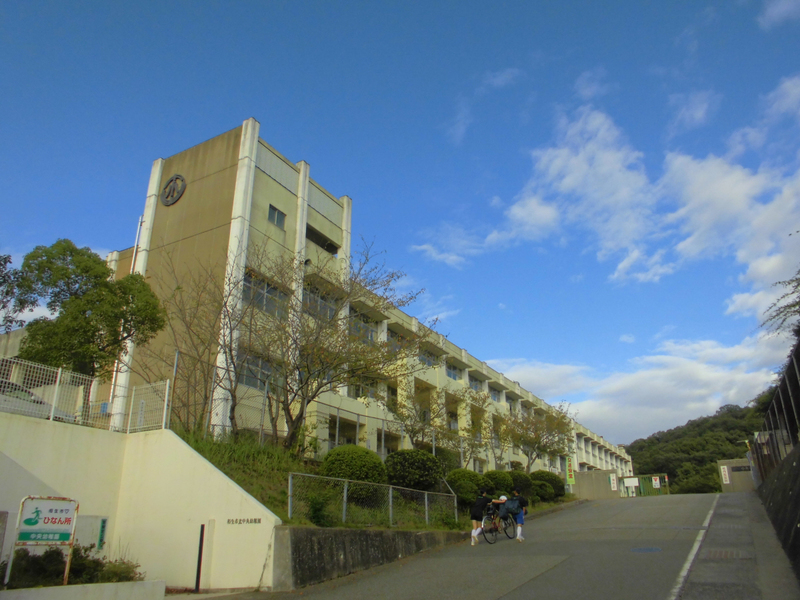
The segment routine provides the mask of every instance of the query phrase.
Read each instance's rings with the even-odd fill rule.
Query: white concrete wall
[[[112,557],[126,557],[140,563],[149,580],[164,579],[169,587],[195,587],[200,524],[206,524],[202,585],[203,589],[271,587],[274,526],[281,520],[194,451],[171,431],[155,431],[128,435],[0,412],[0,511],[9,511],[8,530],[2,557],[8,557],[20,502],[25,495],[59,495],[77,499],[81,505],[79,515],[104,515],[109,517],[105,553]]]
[[[116,540],[140,561],[149,579],[166,579],[169,586],[193,588],[195,584],[200,525],[205,524],[205,543],[201,584],[202,589],[255,588],[271,587],[272,570],[271,553],[274,526],[281,523],[280,519],[194,451],[171,431],[153,431],[129,436],[118,514],[119,518]],[[260,519],[260,523],[228,523],[229,519]]]
[[[3,600],[162,600],[165,596],[165,583],[161,581],[149,581],[145,582],[135,582],[60,586],[4,591],[2,596]]]

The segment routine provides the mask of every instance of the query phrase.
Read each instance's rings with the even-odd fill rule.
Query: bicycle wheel
[[[494,544],[497,540],[497,527],[493,520],[491,516],[488,515],[483,518],[482,523],[482,532],[485,540],[490,544]]]
[[[503,520],[503,530],[506,535],[509,539],[514,539],[516,535],[516,523],[514,517],[511,515],[507,515]]]

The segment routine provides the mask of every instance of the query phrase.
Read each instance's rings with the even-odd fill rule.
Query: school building
[[[154,161],[142,220],[134,247],[110,253],[108,262],[120,277],[134,271],[143,274],[159,294],[169,293],[158,285],[169,269],[172,278],[199,263],[242,286],[253,285],[248,279],[248,258],[257,249],[286,252],[314,262],[333,259],[347,266],[351,253],[351,229],[353,202],[348,196],[334,196],[311,177],[309,163],[292,162],[259,137],[259,122],[251,118],[236,128],[168,158]],[[428,367],[414,376],[414,387],[433,391],[461,386],[484,392],[491,397],[494,418],[503,418],[515,409],[543,414],[551,408],[540,398],[440,335],[434,349],[420,358]],[[358,399],[371,391],[353,387],[327,392],[309,408],[308,422],[315,423],[320,455],[336,444],[358,443],[383,454],[411,446],[407,436],[386,424],[392,420],[384,407]],[[633,474],[631,459],[625,451],[575,421],[571,457],[580,470],[613,470],[621,476]],[[120,366],[115,374],[111,396],[111,422],[124,420],[128,390],[141,379],[143,352],[131,344],[128,355],[132,368]],[[378,340],[417,328],[417,319],[400,311],[381,316],[373,325]],[[509,448],[500,464],[491,454],[471,457],[468,466],[478,471],[507,467],[511,461],[526,461],[514,448]],[[225,428],[228,408],[224,398],[215,398],[208,426]],[[176,351],[164,332],[147,346],[168,357]],[[563,473],[566,469],[566,456],[533,466]],[[248,423],[253,427],[258,426],[259,403],[254,401]],[[457,430],[469,416],[469,412],[452,416],[452,429]],[[172,370],[166,360],[159,375],[169,379]],[[256,389],[252,398],[261,397]]]

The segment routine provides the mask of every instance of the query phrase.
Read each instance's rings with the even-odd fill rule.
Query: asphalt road
[[[594,600],[669,599],[717,495],[674,495],[620,500],[595,501],[529,522],[524,527],[525,540],[522,544],[502,536],[494,546],[484,542],[474,547],[467,542],[418,555],[370,570],[293,592],[277,593],[246,593],[230,597],[240,600],[274,600],[299,597],[352,600],[380,598],[384,600],[425,598],[466,600],[519,599],[556,600],[590,598]]]

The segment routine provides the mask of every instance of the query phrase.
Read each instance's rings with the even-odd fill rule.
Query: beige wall
[[[194,587],[200,524],[206,525],[202,587],[206,589],[271,587],[273,528],[281,520],[195,452],[171,431],[157,431],[127,435],[0,412],[0,511],[8,511],[10,527],[15,525],[20,501],[26,495],[54,494],[78,499],[81,515],[108,515],[107,552],[112,556],[124,555],[140,563],[149,580],[162,579],[174,587]],[[229,524],[228,519],[261,519],[259,524]],[[8,555],[14,532],[8,532],[3,558]]]
[[[740,459],[721,460],[717,461],[718,467],[718,473],[722,488],[722,493],[751,491],[755,489],[755,485],[752,477],[751,466],[748,460],[746,458]],[[728,483],[725,483],[725,478],[723,472],[723,466],[727,471],[727,477]]]

